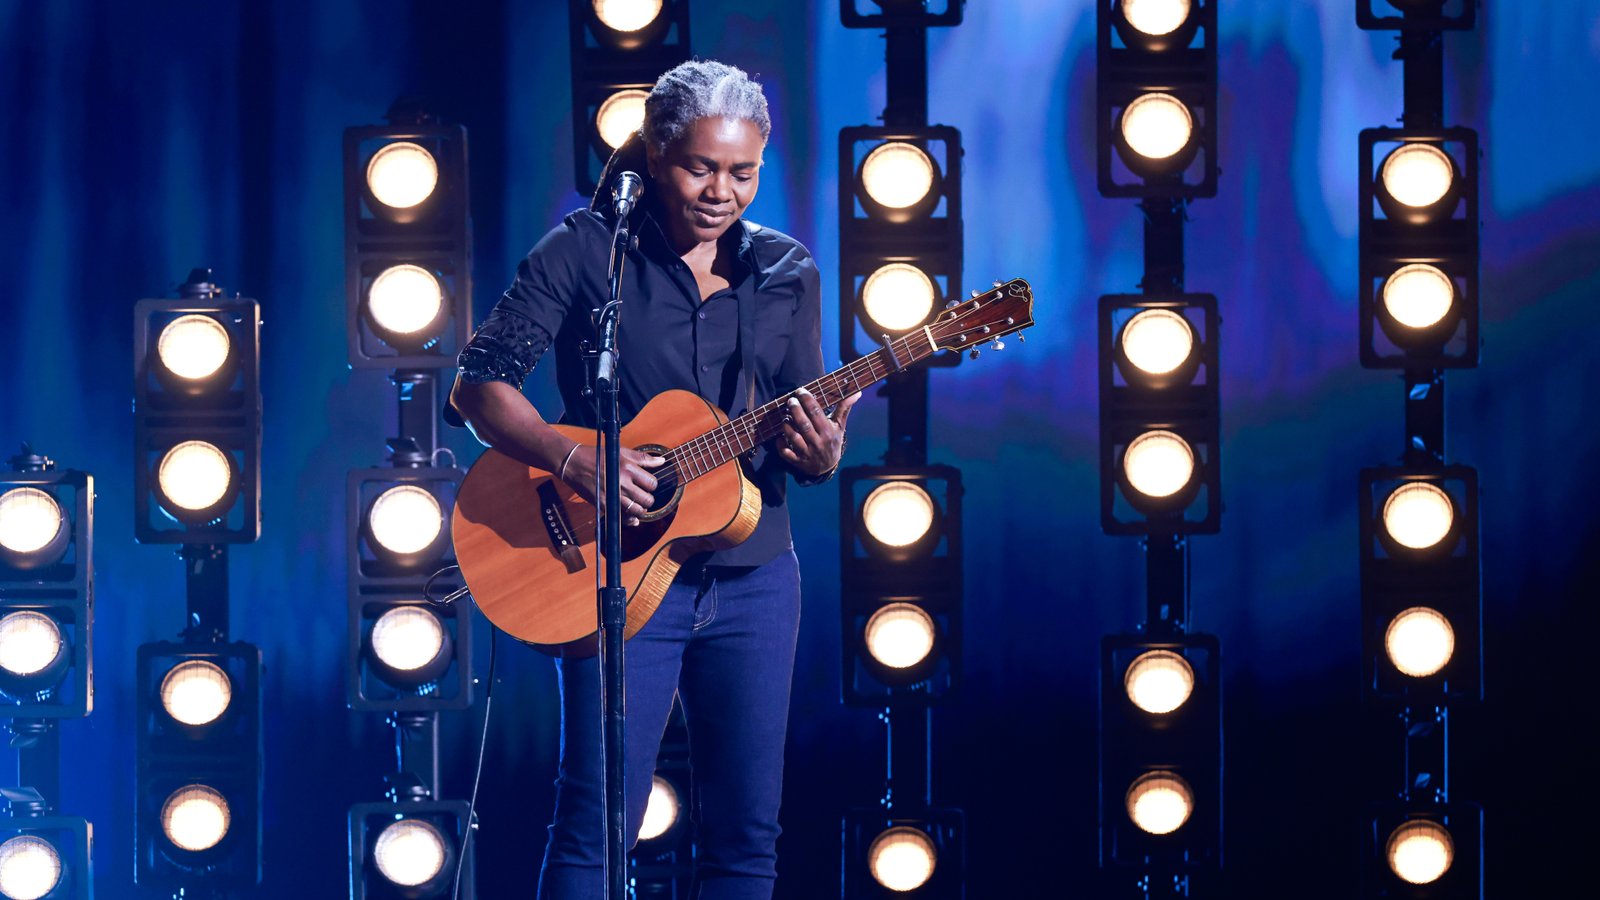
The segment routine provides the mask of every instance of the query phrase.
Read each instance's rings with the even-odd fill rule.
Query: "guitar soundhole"
[[[657,478],[657,486],[653,494],[653,500],[648,510],[639,517],[642,523],[655,522],[670,514],[677,504],[682,495],[682,486],[675,472],[663,471],[671,466],[664,466],[653,470]],[[669,449],[660,445],[641,445],[635,449],[654,455],[665,455]]]

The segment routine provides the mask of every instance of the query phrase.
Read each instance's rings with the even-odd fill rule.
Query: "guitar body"
[[[499,629],[552,655],[582,657],[597,652],[596,583],[601,564],[596,547],[596,508],[548,471],[526,466],[491,448],[470,468],[459,489],[452,520],[455,554],[477,606]],[[760,491],[745,478],[736,460],[730,460],[676,487],[675,497],[662,497],[640,525],[622,528],[622,575],[629,594],[625,638],[632,637],[654,612],[681,565],[694,554],[737,545],[753,532],[760,514]],[[681,445],[728,421],[723,412],[690,391],[672,390],[655,396],[620,432],[623,447],[665,449]],[[590,449],[599,443],[595,430],[558,425],[553,428]]]

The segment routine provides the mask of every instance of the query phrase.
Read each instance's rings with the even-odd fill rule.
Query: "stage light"
[[[212,377],[225,365],[232,350],[232,343],[227,329],[212,316],[191,314],[181,316],[166,325],[157,338],[157,355],[162,365],[175,376],[191,381],[199,381]]]
[[[1455,288],[1452,280],[1436,267],[1424,264],[1412,264],[1400,268],[1386,280],[1382,289],[1384,307],[1395,321],[1406,327],[1420,330],[1436,325],[1448,314],[1454,300]]]
[[[594,12],[599,21],[607,27],[616,31],[625,33],[639,31],[655,20],[661,13],[663,6],[662,0],[593,0]]]
[[[876,203],[890,210],[905,210],[915,206],[927,199],[934,188],[936,172],[932,158],[922,149],[912,144],[901,141],[891,141],[879,145],[867,154],[861,165],[860,182],[868,197]]]
[[[1158,430],[1144,433],[1130,442],[1124,453],[1123,469],[1128,482],[1133,489],[1144,496],[1157,499],[1169,497],[1180,491],[1191,481],[1195,466],[1193,449],[1181,437],[1171,432]]]
[[[880,885],[893,891],[908,892],[920,888],[931,879],[937,864],[937,852],[931,838],[921,830],[912,827],[898,826],[885,830],[874,839],[868,850],[868,868],[875,881]]]
[[[191,440],[177,444],[164,455],[159,463],[157,480],[162,496],[180,510],[197,513],[209,510],[219,505],[228,494],[233,481],[233,463],[226,454],[214,445],[204,441]]]
[[[446,640],[447,634],[441,621],[428,610],[417,606],[398,606],[382,614],[373,626],[371,637],[372,652],[384,665],[400,673],[414,673],[419,677],[442,661],[447,662]]]
[[[861,290],[862,304],[867,317],[882,329],[892,332],[906,331],[923,323],[933,309],[936,297],[935,283],[927,274],[915,266],[902,263],[890,263],[879,268],[866,278]]]
[[[1145,374],[1157,376],[1172,373],[1188,361],[1193,350],[1195,339],[1194,330],[1182,315],[1166,309],[1147,309],[1133,316],[1122,329],[1121,348],[1130,363]]]
[[[1385,650],[1392,664],[1401,672],[1412,677],[1427,677],[1439,672],[1449,661],[1454,651],[1455,641],[1454,631],[1447,618],[1434,609],[1423,607],[1412,607],[1401,612],[1392,621],[1385,632]]]
[[[366,180],[369,191],[378,202],[393,209],[409,209],[420,205],[434,193],[439,181],[439,168],[434,156],[424,147],[408,141],[398,141],[383,146],[371,157],[366,169]]]
[[[681,812],[681,803],[676,789],[669,780],[658,774],[653,776],[651,790],[637,840],[642,842],[656,839],[667,833],[677,822]]]
[[[373,860],[380,874],[392,883],[404,887],[414,887],[425,884],[440,876],[450,855],[450,846],[443,834],[433,824],[420,819],[404,818],[386,827],[378,837],[373,850]]]
[[[1401,879],[1412,884],[1421,885],[1435,882],[1448,871],[1454,859],[1454,845],[1449,831],[1430,820],[1414,819],[1402,823],[1388,838],[1386,852],[1391,870]]]
[[[1414,210],[1425,210],[1446,200],[1455,185],[1455,168],[1450,156],[1431,143],[1403,143],[1388,154],[1380,169],[1380,178],[1384,191],[1397,202]]]
[[[1126,793],[1125,804],[1130,819],[1143,831],[1157,835],[1170,834],[1182,826],[1189,818],[1193,808],[1193,793],[1186,781],[1171,772],[1150,772],[1137,778]]]
[[[368,515],[368,526],[374,540],[381,548],[398,555],[410,555],[419,553],[432,545],[442,532],[444,521],[441,505],[432,493],[423,488],[408,483],[386,489],[373,503]]]
[[[202,852],[215,846],[227,835],[231,822],[231,813],[227,802],[221,794],[212,788],[198,784],[190,784],[173,792],[164,803],[161,812],[162,829],[169,841],[178,848],[192,852]]]
[[[70,522],[59,502],[48,492],[32,487],[15,487],[0,494],[0,561],[17,569],[32,569],[56,563],[64,554],[70,539]]]
[[[1169,94],[1155,92],[1145,94],[1135,99],[1124,109],[1121,117],[1120,130],[1126,145],[1135,153],[1147,160],[1157,161],[1172,158],[1190,144],[1194,126],[1193,117],[1185,104]]]
[[[0,896],[12,900],[39,900],[52,892],[60,882],[63,874],[63,864],[59,852],[50,842],[35,836],[23,834],[0,843]]]
[[[935,519],[935,507],[932,497],[920,486],[912,482],[896,481],[882,484],[871,491],[864,500],[862,514],[867,533],[876,541],[890,548],[905,548],[917,543],[929,533]]]
[[[181,663],[168,672],[161,682],[160,691],[163,707],[173,719],[190,726],[203,726],[216,721],[227,710],[232,698],[232,685],[226,673],[214,663],[202,660],[190,660]]]
[[[435,275],[422,267],[409,264],[388,267],[376,277],[369,289],[367,309],[378,329],[399,336],[417,335],[437,323],[444,306],[443,288]]]
[[[1130,700],[1141,709],[1152,714],[1170,713],[1184,704],[1193,692],[1195,681],[1194,669],[1181,655],[1167,650],[1152,650],[1139,655],[1129,666],[1124,677],[1125,690]]]
[[[648,97],[648,91],[636,89],[625,89],[612,94],[603,101],[596,112],[595,125],[598,134],[604,144],[613,150],[621,146],[632,134],[637,133],[642,126],[645,114],[645,104]]]
[[[892,603],[881,608],[868,619],[864,632],[864,639],[868,652],[875,661],[889,668],[900,670],[912,668],[926,660],[934,647],[937,632],[932,616],[918,606],[908,603]]]
[[[1120,9],[1123,16],[1131,26],[1146,35],[1158,37],[1170,34],[1186,22],[1190,13],[1190,0],[1120,0]]]
[[[1393,491],[1385,502],[1381,514],[1385,530],[1396,543],[1413,550],[1423,550],[1436,546],[1448,536],[1454,524],[1454,506],[1448,495],[1438,487],[1424,482],[1411,482],[1402,485]]]
[[[0,619],[0,668],[7,674],[20,677],[35,676],[45,671],[61,658],[65,643],[59,626],[51,616],[31,610],[23,610],[9,613]]]

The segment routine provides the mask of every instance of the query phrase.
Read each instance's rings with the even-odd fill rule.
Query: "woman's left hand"
[[[786,444],[779,449],[780,455],[798,470],[810,476],[822,476],[838,466],[842,454],[846,421],[851,408],[862,396],[859,391],[840,401],[831,417],[827,415],[814,396],[802,388],[788,400],[788,418],[783,427]]]

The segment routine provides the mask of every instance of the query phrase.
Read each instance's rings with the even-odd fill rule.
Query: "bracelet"
[[[571,459],[582,445],[579,443],[575,443],[566,456],[557,471],[557,475],[558,479],[565,480],[564,475],[565,470]]]

